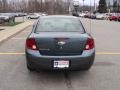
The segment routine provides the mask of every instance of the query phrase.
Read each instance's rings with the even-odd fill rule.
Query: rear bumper
[[[66,69],[69,70],[76,70],[84,67],[89,64],[90,64],[92,65],[94,61],[95,55],[95,49],[87,51],[84,51],[82,55],[78,56],[41,56],[39,52],[40,51],[36,51],[28,50],[26,52],[26,58],[28,66],[32,67],[36,69],[41,69],[50,70],[54,70],[53,64],[54,60],[69,60],[70,64],[70,67]]]

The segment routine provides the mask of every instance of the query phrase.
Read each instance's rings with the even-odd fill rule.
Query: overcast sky
[[[92,5],[94,5],[94,0],[86,0],[83,2],[88,5],[90,5],[90,1],[91,1]],[[75,0],[73,1],[79,1],[82,5],[83,1],[84,0]],[[99,0],[95,0],[95,4],[96,2],[98,5]]]

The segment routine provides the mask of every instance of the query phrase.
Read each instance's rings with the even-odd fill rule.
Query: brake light
[[[89,50],[94,48],[94,39],[90,38],[88,38],[88,39],[85,46],[85,50]]]
[[[30,38],[26,40],[26,48],[33,50],[38,50],[36,44],[36,43],[34,38]]]

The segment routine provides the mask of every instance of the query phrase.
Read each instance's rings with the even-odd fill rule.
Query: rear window
[[[37,26],[36,31],[37,32],[79,32],[84,33],[85,32],[81,23],[79,19],[73,18],[58,18],[54,17],[56,18],[41,18],[40,21]]]

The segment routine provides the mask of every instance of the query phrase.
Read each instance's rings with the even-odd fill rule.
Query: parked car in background
[[[91,14],[90,16],[90,13],[86,13],[84,16],[84,18],[90,18]]]
[[[8,21],[9,20],[9,16],[6,16],[2,14],[0,14],[0,20]]]
[[[105,13],[104,15],[104,19],[107,20],[109,20],[109,17],[113,14],[109,13]]]
[[[83,17],[87,14],[84,13],[79,13],[79,17]]]
[[[119,17],[117,14],[112,14],[109,18],[110,21],[117,21]]]
[[[32,19],[38,19],[41,15],[37,13],[31,13],[29,14],[28,14],[27,18]]]
[[[120,17],[119,15],[118,20],[120,23]]]
[[[72,11],[72,15],[75,16],[79,17],[79,13],[75,11]]]
[[[16,17],[20,17],[27,16],[27,13],[17,12],[12,14],[16,15],[14,16]]]
[[[104,20],[104,14],[97,13],[96,15],[96,19],[100,20]]]
[[[88,18],[92,19],[96,19],[96,15],[92,13],[93,14],[90,14]]]
[[[79,18],[71,16],[63,16],[58,15],[54,15],[50,16],[44,16],[38,19],[37,24],[35,24],[31,33],[28,37],[26,41],[26,47],[25,51],[26,55],[26,59],[27,63],[26,64],[28,69],[31,71],[42,69],[52,70],[89,70],[91,67],[94,61],[95,53],[95,49],[94,40],[91,35],[87,33],[87,32],[84,28]]]
[[[4,21],[5,22],[15,22],[15,15],[11,13],[0,13],[0,19]]]
[[[12,13],[15,17],[19,17],[19,14],[17,13]]]
[[[49,14],[45,13],[41,13],[41,16],[47,16]]]

